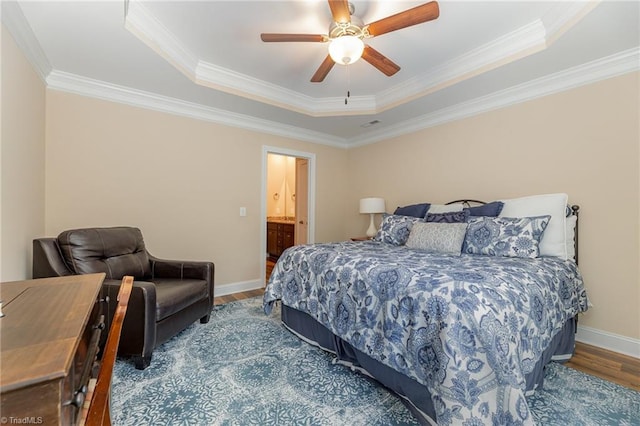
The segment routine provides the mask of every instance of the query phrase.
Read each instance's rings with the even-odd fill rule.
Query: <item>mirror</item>
[[[269,153],[267,157],[267,217],[274,217],[294,220],[295,216],[295,157],[288,156]]]

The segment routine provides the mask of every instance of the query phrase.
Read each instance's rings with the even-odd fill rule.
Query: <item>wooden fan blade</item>
[[[400,67],[389,59],[371,47],[367,45],[364,49],[362,56],[362,60],[363,59],[388,76],[392,76],[393,75],[400,70]]]
[[[267,33],[261,33],[261,40],[264,42],[327,42],[327,37],[323,35],[309,34],[289,34]]]
[[[311,79],[311,82],[317,83],[318,82],[322,82],[328,74],[335,64],[335,62],[331,58],[329,54],[324,60]]]
[[[374,22],[368,25],[368,31],[371,36],[376,36],[418,24],[433,20],[439,17],[439,7],[437,1],[431,1],[431,2],[418,6]]]
[[[334,21],[340,23],[347,23],[351,22],[349,9],[348,0],[328,0],[332,15]]]

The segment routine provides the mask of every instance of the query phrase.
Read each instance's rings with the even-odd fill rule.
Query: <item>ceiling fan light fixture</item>
[[[362,55],[364,48],[364,42],[358,37],[350,35],[344,35],[332,40],[329,45],[329,54],[334,62],[344,65],[355,63]]]
[[[299,34],[261,33],[261,39],[265,42],[302,42],[329,43],[328,49],[329,53],[311,78],[312,83],[322,82],[335,64],[345,65],[354,63],[364,55],[364,60],[389,77],[395,74],[400,70],[399,66],[369,45],[365,46],[363,40],[433,20],[439,18],[439,7],[437,1],[433,0],[423,4],[369,23],[365,25],[361,19],[354,15],[354,6],[346,0],[328,0],[332,18],[327,34]]]

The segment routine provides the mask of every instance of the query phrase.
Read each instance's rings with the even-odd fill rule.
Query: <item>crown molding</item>
[[[100,81],[60,71],[54,70],[47,77],[46,82],[49,89],[61,91],[153,110],[244,129],[287,138],[343,148],[347,145],[345,139],[297,127],[219,109],[139,90]]]
[[[343,148],[357,147],[412,133],[442,124],[571,89],[631,72],[640,71],[640,46],[583,65],[559,72],[488,95],[455,105],[358,137],[346,139],[287,125],[180,100],[87,78],[55,70],[51,72],[46,80],[48,87],[52,89],[187,117],[313,143]]]
[[[16,43],[27,59],[31,63],[39,77],[44,81],[52,70],[52,67],[50,63],[28,23],[20,7],[16,1],[2,1],[1,10],[2,22],[12,35]]]
[[[318,117],[324,116],[372,114],[376,112],[375,96],[362,96],[350,98],[349,109],[335,107],[344,105],[344,99],[339,97],[313,98],[291,90],[198,59],[182,45],[180,41],[138,0],[128,0],[125,18],[125,28],[180,71],[191,80],[200,85],[311,116]]]
[[[598,5],[601,0],[578,2],[558,2],[553,9],[542,18],[487,43],[419,76],[398,85],[377,95],[379,109],[384,110],[394,107],[409,100],[424,96],[447,87],[464,80],[496,68],[500,66],[545,49]]]
[[[551,12],[542,17],[547,33],[547,47],[554,43],[558,39],[568,30],[572,27],[597,6],[601,3],[602,0],[583,0],[576,2],[558,2]]]
[[[349,99],[349,109],[336,110],[336,105],[344,106],[344,98],[336,97],[315,98],[245,75],[200,60],[196,69],[196,76],[195,81],[199,84],[226,92],[315,117],[330,116],[336,115],[336,111],[340,111],[340,115],[359,115],[365,113],[371,114],[376,112],[374,98],[370,96],[355,96]],[[308,107],[313,104],[313,108]]]
[[[198,61],[197,57],[184,46],[173,34],[168,31],[164,25],[143,6],[140,2],[136,1],[126,0],[125,16],[124,27],[190,79],[195,82],[195,77]]]
[[[310,103],[314,102],[314,99],[295,91],[283,88],[265,81],[254,78],[247,75],[237,73],[225,68],[209,63],[200,60],[196,69],[195,80],[198,84],[222,91],[295,111],[295,112],[308,113],[306,106]],[[287,99],[287,102],[280,100]]]
[[[125,19],[125,27],[197,84],[314,117],[346,115],[368,115],[382,112],[432,93],[544,49],[550,44],[549,35],[555,40],[596,6],[600,1],[590,1],[568,4],[558,3],[546,16],[468,52],[437,68],[371,96],[362,96],[350,99],[349,108],[345,109],[341,98],[314,98],[195,58],[168,29],[137,0],[128,0],[128,7]]]
[[[349,140],[349,147],[355,147],[369,144],[415,132],[449,122],[461,119],[572,89],[631,72],[640,71],[640,47],[635,47],[616,54],[546,76],[481,97],[449,107],[409,120],[399,123],[376,132],[372,132]]]
[[[377,97],[382,100],[379,110],[385,110],[399,105],[453,85],[459,82],[478,75],[544,49],[546,42],[546,33],[545,28],[541,20],[537,20],[531,23],[488,43],[470,51],[440,66],[380,93]]]

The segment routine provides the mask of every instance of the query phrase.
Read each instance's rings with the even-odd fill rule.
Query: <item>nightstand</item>
[[[361,237],[354,237],[350,238],[352,242],[353,241],[365,241],[374,239],[371,237],[363,236]]]

